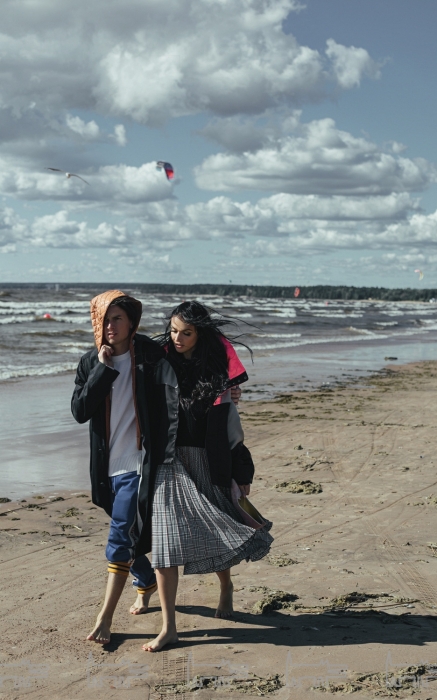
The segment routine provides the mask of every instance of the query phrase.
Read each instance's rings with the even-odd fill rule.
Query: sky
[[[437,4],[431,0],[165,0],[3,0],[0,33],[0,282],[104,282],[221,283],[271,285],[341,284],[398,287],[437,287],[437,142],[435,136],[437,92],[435,83]],[[155,163],[168,160],[176,171],[171,183]],[[48,167],[79,175],[87,181],[50,171]]]

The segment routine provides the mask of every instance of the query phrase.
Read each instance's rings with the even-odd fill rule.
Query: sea
[[[229,326],[227,332],[251,348],[253,356],[242,346],[236,346],[252,380],[247,386],[254,398],[259,394],[272,395],[287,388],[300,389],[344,381],[346,376],[355,376],[379,369],[389,362],[401,363],[434,358],[437,335],[437,303],[381,301],[335,301],[198,295],[199,301],[237,322],[237,327]],[[0,382],[74,372],[81,355],[93,348],[93,337],[89,313],[89,300],[103,290],[100,286],[31,285],[0,290]],[[146,293],[137,285],[122,290],[141,300],[144,308],[140,331],[152,337],[162,332],[171,309],[183,300],[180,296],[170,294]]]
[[[35,494],[61,493],[65,490],[89,490],[89,449],[88,426],[76,424],[71,415],[70,406],[75,370],[81,355],[92,348],[94,343],[89,314],[89,299],[104,290],[101,285],[0,285],[0,497],[17,499]],[[370,375],[393,365],[436,358],[437,304],[428,302],[358,301],[259,298],[251,296],[204,295],[195,296],[199,301],[237,323],[227,328],[229,334],[251,348],[253,357],[243,345],[237,347],[250,379],[242,387],[244,401],[269,398],[294,390],[328,389],[353,382],[355,386],[365,385]],[[142,301],[144,308],[140,331],[152,337],[161,333],[171,310],[184,299],[181,295],[167,293],[151,293],[137,284],[121,288]]]

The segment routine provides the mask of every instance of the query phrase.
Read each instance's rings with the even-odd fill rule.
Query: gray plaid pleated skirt
[[[174,464],[160,466],[157,471],[152,510],[152,554],[151,563],[154,568],[166,568],[172,566],[184,566],[184,574],[201,574],[225,570],[243,561],[256,561],[263,558],[269,551],[273,538],[269,533],[272,523],[268,522],[263,528],[255,530],[245,525],[232,503],[230,489],[212,485],[205,449],[194,447],[178,447]]]

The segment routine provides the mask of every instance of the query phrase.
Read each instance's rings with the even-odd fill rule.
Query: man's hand
[[[109,367],[113,368],[113,364],[112,357],[114,350],[110,346],[106,345],[102,345],[100,350],[98,356],[99,361]]]
[[[241,388],[238,385],[231,388],[231,400],[235,403],[233,404],[238,405],[239,401],[240,397],[241,399],[242,392]]]
[[[248,496],[250,493],[250,484],[245,484],[247,485],[239,485],[239,488],[241,492],[242,496]]]

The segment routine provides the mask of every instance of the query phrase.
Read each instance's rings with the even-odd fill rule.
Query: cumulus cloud
[[[230,151],[234,153],[243,153],[247,151],[251,152],[259,150],[268,141],[269,133],[267,129],[258,127],[252,120],[243,120],[237,117],[231,117],[212,121],[203,128],[199,133],[206,138],[216,142]]]
[[[98,139],[100,135],[100,131],[99,127],[96,122],[92,120],[87,123],[78,116],[72,116],[71,114],[67,114],[66,119],[66,123],[68,128],[75,133],[87,140],[93,140]]]
[[[173,184],[168,182],[162,170],[157,169],[155,162],[143,164],[140,168],[123,164],[102,166],[95,172],[76,173],[85,178],[89,185],[77,178],[68,179],[61,173],[52,173],[48,171],[29,172],[22,168],[11,168],[9,160],[0,159],[0,193],[29,201],[53,201],[73,205],[78,208],[101,207],[120,213],[128,210],[131,216],[139,215],[147,203],[172,198]]]
[[[367,222],[358,226],[354,223],[348,222],[342,222],[335,225],[327,221],[307,221],[304,226],[295,223],[288,227],[289,235],[278,238],[262,238],[252,242],[246,241],[234,247],[233,254],[254,257],[308,254],[313,254],[344,249],[356,251],[360,249],[382,249],[391,250],[395,245],[398,256],[405,247],[418,246],[429,249],[435,249],[437,242],[437,211],[429,215],[415,215],[406,221],[395,224],[382,225],[381,222]]]
[[[27,221],[22,219],[16,214],[14,210],[8,207],[9,208],[0,209],[0,253],[8,253],[15,252],[17,242],[21,241],[26,235],[28,228]]]
[[[372,59],[365,49],[352,46],[348,47],[336,43],[332,38],[327,41],[326,55],[332,62],[333,71],[337,79],[339,86],[344,89],[350,89],[360,85],[362,77],[366,75],[373,78],[380,78],[380,65]]]
[[[170,0],[165,3],[130,0],[111,4],[111,13],[103,0],[58,0],[55,5],[46,0],[30,5],[24,13],[20,4],[5,0],[8,6],[2,15],[2,32],[0,36],[2,92],[3,105],[23,110],[31,104],[46,112],[85,109],[126,116],[148,125],[158,125],[173,117],[208,111],[218,115],[258,114],[280,103],[291,105],[323,99],[331,89],[347,89],[358,85],[363,75],[375,75],[372,60],[364,49],[344,47],[330,40],[326,54],[299,44],[293,36],[283,32],[283,23],[290,13],[302,7],[294,0]],[[86,133],[96,129],[87,124]]]
[[[119,146],[125,146],[127,143],[126,131],[124,125],[122,124],[117,124],[114,128],[114,137],[116,141]]]
[[[195,169],[196,184],[202,189],[227,191],[238,190],[265,190],[300,194],[387,195],[393,192],[417,191],[422,190],[437,178],[435,168],[423,158],[410,159],[384,152],[368,139],[337,129],[334,120],[327,118],[299,125],[292,135],[283,134],[277,137],[267,134],[266,142],[255,151],[220,153],[209,156]],[[230,132],[234,129],[234,140],[238,140],[238,128],[228,122],[224,131],[228,147],[233,146]]]
[[[128,238],[125,228],[103,222],[95,228],[90,227],[85,221],[80,222],[69,220],[67,211],[62,210],[53,215],[48,215],[36,218],[30,228],[29,234],[32,245],[40,247],[72,248],[89,247],[102,247],[107,248],[112,246],[125,244]]]
[[[227,241],[227,255],[237,260],[271,258],[279,260],[343,250],[357,251],[380,250],[388,253],[395,248],[397,256],[415,248],[427,256],[437,253],[437,212],[426,214],[419,211],[416,202],[407,195],[368,198],[366,203],[346,197],[331,198],[278,195],[262,199],[254,204],[250,202],[235,202],[227,197],[217,197],[207,202],[201,202],[183,207],[173,200],[151,203],[143,211],[141,220],[118,223],[104,221],[95,227],[64,209],[54,214],[35,217],[32,222],[21,219],[10,209],[0,210],[0,252],[33,248],[92,249],[109,250],[123,262],[133,265],[144,258],[145,263],[156,259],[156,270],[177,271],[171,253],[196,241]]]
[[[353,197],[337,196],[325,197],[314,195],[301,196],[297,195],[279,194],[259,201],[257,206],[261,209],[266,206],[273,211],[285,221],[299,219],[309,220],[356,221],[370,220],[375,221],[383,221],[401,219],[405,219],[411,210],[419,208],[418,202],[407,193],[393,193],[387,196]]]
[[[427,215],[413,211],[417,204],[406,195],[370,198],[366,203],[348,198],[320,198],[277,195],[258,201],[255,205],[249,202],[237,203],[225,197],[218,197],[206,203],[199,203],[185,208],[185,227],[196,238],[202,231],[204,238],[206,230],[209,238],[225,238],[242,241],[236,247],[242,246],[249,258],[261,256],[269,251],[269,255],[296,254],[300,251],[308,252],[340,248],[389,248],[393,246],[420,245],[431,247],[437,245],[437,212]]]
[[[134,251],[130,248],[116,248],[108,250],[118,264],[123,263],[141,270],[151,270],[155,272],[175,273],[180,271],[182,267],[180,263],[172,261],[169,254],[162,254],[160,255],[150,251],[146,251],[138,250]]]

